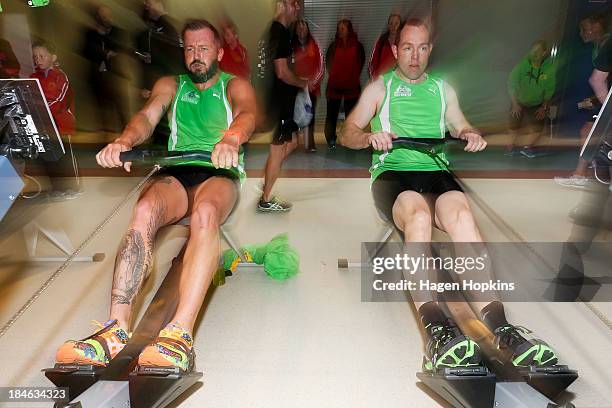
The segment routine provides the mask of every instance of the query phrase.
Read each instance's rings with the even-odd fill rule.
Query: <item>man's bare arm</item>
[[[300,88],[304,88],[308,85],[308,81],[299,78],[295,74],[289,67],[286,58],[281,58],[273,61],[274,65],[275,72],[277,77],[287,84]]]
[[[471,128],[471,126],[465,117],[460,107],[456,93],[452,87],[445,83],[446,110],[445,119],[450,132],[453,137],[458,138],[463,130]]]
[[[142,109],[132,118],[116,142],[125,143],[132,147],[142,143],[148,139],[171,103],[176,91],[176,80],[172,77],[161,77],[155,84],[152,90],[149,98]]]
[[[464,150],[472,152],[483,150],[487,144],[485,140],[481,136],[479,131],[472,127],[465,117],[460,107],[456,93],[452,87],[445,83],[446,109],[445,119],[452,136],[467,141],[467,144]]]
[[[255,92],[251,84],[243,78],[235,77],[228,83],[228,99],[232,109],[233,115],[233,121],[229,128],[226,132],[223,140],[232,141],[239,145],[248,141],[255,128],[256,102]]]
[[[233,117],[232,123],[229,128],[225,131],[222,140],[216,144],[211,157],[213,164],[219,168],[238,167],[238,158],[239,146],[248,141],[255,128],[256,100],[254,89],[248,81],[244,79],[236,77],[229,82],[227,90],[228,100],[231,106]]]
[[[608,72],[597,70],[599,69],[594,69],[589,79],[589,83],[595,94],[600,103],[603,105],[607,96],[608,92],[608,84],[607,82],[609,74]]]
[[[346,120],[339,138],[341,144],[352,149],[361,149],[366,148],[372,144],[372,133],[366,132],[362,129],[366,128],[371,120],[376,114],[383,101],[385,93],[384,82],[381,76],[378,79],[368,84],[361,95],[357,104]],[[381,146],[374,146],[376,148]]]
[[[155,127],[169,106],[173,98],[176,91],[176,83],[174,77],[163,77],[157,81],[146,104],[130,121],[120,136],[114,142],[110,143],[105,147],[96,155],[96,159],[99,165],[107,168],[124,166],[125,170],[129,172],[131,167],[131,163],[122,163],[120,160],[120,153],[128,150],[137,145],[142,143],[150,137]]]

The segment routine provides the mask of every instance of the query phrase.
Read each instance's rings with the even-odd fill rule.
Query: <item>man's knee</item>
[[[461,230],[465,232],[471,231],[476,229],[476,225],[475,220],[473,214],[471,210],[467,204],[462,204],[457,206],[454,210],[452,215],[448,218],[445,227],[449,233],[453,230]]]
[[[414,200],[412,200],[408,197],[404,197],[400,196],[394,206],[393,212],[396,223],[399,223],[398,227],[404,231],[409,230],[430,230],[432,227],[431,215],[429,209],[424,207],[414,205]]]
[[[270,148],[270,152],[269,159],[276,160],[282,160],[285,154],[286,144],[281,144],[283,145],[271,145]]]
[[[151,223],[151,218],[153,215],[153,211],[155,207],[155,203],[152,199],[148,198],[140,198],[137,202],[134,208],[133,213],[133,222],[134,226],[138,227],[139,226],[144,227]]]
[[[294,135],[292,139],[287,145],[288,154],[289,153],[290,153],[296,149],[298,145],[298,138]]]
[[[283,160],[287,158],[297,147],[298,146],[298,142],[296,137],[293,137],[293,139],[283,145]]]
[[[202,201],[195,204],[192,211],[190,223],[192,233],[202,230],[218,229],[220,224],[221,211],[218,207],[218,205],[211,201]]]
[[[402,214],[402,218],[404,221],[405,229],[412,229],[427,230],[432,229],[431,216],[428,210],[418,208],[420,209],[413,209]]]

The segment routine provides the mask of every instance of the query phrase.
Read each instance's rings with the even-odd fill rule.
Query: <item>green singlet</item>
[[[370,122],[372,132],[390,132],[401,138],[414,138],[443,139],[446,132],[445,118],[446,104],[446,99],[443,81],[428,75],[423,82],[416,84],[411,84],[401,79],[394,70],[382,75],[385,86],[385,95],[383,103],[380,109]],[[404,171],[433,171],[446,169],[425,153],[407,149],[396,149],[389,152],[374,151],[370,170],[372,182],[385,171],[389,170]],[[446,154],[442,153],[438,156],[448,165]]]
[[[223,131],[228,129],[233,120],[232,110],[227,97],[227,88],[229,81],[235,76],[221,71],[218,81],[209,88],[201,91],[194,84],[187,74],[177,76],[177,90],[168,113],[169,124],[171,133],[168,142],[168,151],[205,151],[212,152],[215,146],[223,137]],[[230,169],[242,180],[246,177],[244,169],[244,153],[241,145],[239,152],[239,167]],[[189,160],[175,164],[179,165],[190,165],[212,167],[212,164],[205,161]]]

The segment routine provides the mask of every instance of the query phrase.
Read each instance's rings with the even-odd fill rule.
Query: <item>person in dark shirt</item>
[[[282,201],[272,196],[272,188],[280,173],[284,161],[297,145],[297,126],[293,119],[296,95],[300,88],[305,88],[310,84],[307,80],[297,77],[290,67],[289,62],[293,53],[291,43],[291,34],[288,28],[297,18],[300,7],[297,0],[276,0],[276,17],[269,28],[265,48],[259,52],[265,54],[258,74],[266,81],[265,94],[263,98],[268,122],[274,126],[273,136],[269,156],[266,163],[263,193],[258,205],[258,210],[265,212],[285,212],[291,209],[291,204]]]
[[[111,9],[106,6],[99,6],[96,10],[94,16],[94,27],[86,32],[83,54],[90,62],[90,78],[92,89],[96,98],[102,114],[98,116],[103,121],[100,125],[103,130],[116,132],[120,130],[111,125],[118,120],[121,130],[127,124],[130,112],[129,107],[127,72],[123,70],[119,55],[129,49],[126,45],[125,35],[121,30],[113,26]]]
[[[20,64],[13,50],[11,44],[7,40],[0,38],[0,79],[19,78]]]
[[[147,29],[136,36],[136,54],[140,59],[142,71],[139,85],[141,97],[145,100],[149,98],[153,86],[158,79],[164,76],[174,76],[185,72],[185,67],[181,62],[183,58],[182,41],[180,34],[176,29],[176,22],[167,13],[164,0],[145,0],[143,6],[143,16]],[[170,133],[170,129],[167,118],[164,116],[157,125],[151,137],[151,143],[158,147],[166,146]]]
[[[585,116],[585,123],[580,131],[580,146],[583,145],[593,126],[595,121],[594,117],[605,100],[609,87],[608,81],[610,62],[612,58],[612,44],[609,34],[606,29],[607,21],[602,15],[588,15],[580,20],[580,35],[584,43],[593,43],[592,60],[594,69],[589,79],[590,90],[594,92],[595,96],[586,98],[578,104],[579,111]],[[588,179],[588,162],[579,157],[577,167],[569,177],[554,177],[555,182],[561,186],[575,188],[582,188],[586,186]]]
[[[610,88],[610,84],[612,77],[609,75],[612,70],[612,42],[610,39],[610,34],[606,33],[601,41],[598,45],[597,54],[593,61],[594,69],[589,79],[589,83],[594,92],[595,96],[600,104],[604,103]]]
[[[144,13],[143,18],[148,28],[136,37],[137,54],[142,63],[143,72],[142,83],[143,97],[148,98],[153,85],[160,77],[168,75],[177,75],[185,71],[184,67],[180,62],[182,58],[181,37],[175,27],[175,22],[168,14],[163,0],[145,0],[143,9]]]

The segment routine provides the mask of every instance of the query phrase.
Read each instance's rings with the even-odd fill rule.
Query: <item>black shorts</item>
[[[423,194],[432,194],[438,196],[450,191],[463,191],[459,184],[449,172],[441,170],[437,171],[394,171],[390,170],[384,172],[375,179],[371,188],[376,208],[389,222],[393,222],[392,209],[397,198],[403,191],[414,191]]]
[[[275,145],[281,145],[285,143],[291,142],[293,133],[297,131],[298,127],[294,120],[294,112],[297,89],[292,88],[283,92],[271,94],[268,100],[268,120],[273,129],[272,139],[271,143]]]
[[[596,109],[578,109],[576,115],[577,118],[580,123],[594,123],[596,119],[596,115],[600,112]]]
[[[281,145],[292,141],[293,133],[299,130],[297,125],[293,119],[280,119],[280,120],[275,127],[273,132],[271,144],[276,145]]]
[[[225,177],[234,181],[237,187],[239,187],[239,179],[235,173],[227,169],[218,169],[210,167],[189,165],[185,165],[183,166],[171,166],[162,168],[157,174],[158,177],[171,176],[177,179],[183,186],[187,190],[202,183],[212,177]]]
[[[510,130],[519,130],[525,127],[530,127],[533,131],[537,132],[541,132],[545,124],[547,117],[546,115],[543,119],[537,119],[535,114],[537,110],[542,106],[540,105],[532,107],[522,107],[522,111],[518,118],[517,118],[510,114]]]

